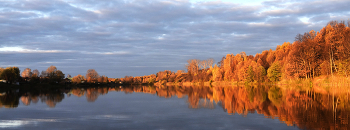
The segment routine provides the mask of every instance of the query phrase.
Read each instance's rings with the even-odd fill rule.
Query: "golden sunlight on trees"
[[[205,82],[219,81],[243,83],[269,82],[267,81],[275,82],[287,79],[312,79],[323,75],[326,77],[331,76],[348,77],[350,69],[350,30],[349,26],[350,20],[346,25],[344,21],[339,22],[335,21],[331,21],[327,25],[317,32],[313,30],[307,32],[303,34],[298,34],[293,43],[285,42],[281,45],[278,45],[275,50],[268,49],[254,55],[247,55],[244,51],[237,54],[228,54],[221,59],[218,63],[213,66],[214,61],[212,58],[204,60],[192,59],[188,60],[186,65],[187,73],[181,70],[177,71],[176,73],[169,70],[161,71],[155,74],[142,76],[126,76],[123,78],[119,78],[113,81],[123,84],[151,84],[158,83],[162,84],[184,82],[197,82],[201,84]],[[0,68],[0,79],[9,83],[25,81],[51,83],[57,83],[63,81],[64,76],[63,72],[59,70],[54,66],[50,66],[47,70],[40,73],[37,69],[32,71],[28,67],[21,73],[17,67]],[[71,80],[75,83],[81,83],[86,80],[89,83],[108,83],[110,79],[106,76],[101,76],[93,69],[89,69],[85,77],[81,75],[74,76]],[[192,99],[197,102],[197,97]],[[68,79],[72,76],[66,75]],[[21,75],[24,80],[19,79]]]
[[[79,74],[76,76],[75,76],[72,78],[72,82],[77,84],[81,83],[85,81],[85,77]]]
[[[213,65],[214,61],[214,59],[212,58],[208,58],[210,59],[200,61],[200,63],[199,61],[200,69],[205,69],[209,68]]]
[[[211,59],[201,61],[197,59],[192,59],[188,60],[186,65],[187,73],[176,73],[169,71],[159,71],[155,77],[155,82],[162,82],[163,85],[166,82],[198,82],[219,81],[247,83],[254,82],[266,82],[270,81],[275,82],[285,79],[304,79],[312,78],[323,75],[334,75],[348,77],[350,69],[350,32],[349,23],[347,26],[342,22],[332,21],[318,32],[312,30],[303,34],[298,34],[293,43],[285,42],[281,45],[278,45],[275,50],[269,49],[256,54],[256,56],[248,55],[244,52],[235,55],[233,54],[228,54],[221,59],[222,60],[212,67],[214,61]],[[148,79],[146,75],[139,77],[126,77],[122,80],[128,81],[132,81],[132,83],[140,83],[138,79]]]
[[[97,82],[97,80],[99,76],[99,74],[93,69],[89,69],[86,74],[86,79],[88,83],[93,83]]]
[[[275,82],[280,81],[281,79],[282,74],[281,71],[281,67],[278,61],[276,62],[274,62],[268,70],[267,73],[267,77],[268,77],[270,81]]]
[[[267,73],[264,67],[262,66],[257,66],[259,67],[255,69],[257,69],[255,72],[255,78],[257,82],[263,82],[267,79],[266,78]]]
[[[212,79],[214,81],[222,81],[223,79],[223,77],[222,73],[224,72],[222,72],[220,67],[219,67],[215,64],[213,68],[212,69],[212,76],[213,74]]]
[[[200,60],[196,59],[192,59],[187,61],[189,63],[186,65],[187,71],[190,75],[191,74],[196,75],[198,72],[199,68],[199,64]]]
[[[252,66],[249,66],[247,72],[246,82],[245,80],[246,83],[253,82],[254,82],[255,77],[255,73]]]
[[[53,73],[57,71],[57,68],[55,66],[51,65],[51,66],[47,68],[46,72],[49,76],[52,72]]]
[[[218,63],[213,66],[214,61],[212,58],[204,60],[192,59],[188,60],[186,65],[187,73],[180,70],[175,73],[169,70],[161,71],[155,74],[143,76],[127,76],[113,80],[122,84],[149,84],[158,83],[162,84],[184,82],[197,82],[199,83],[217,81],[244,83],[269,82],[267,81],[275,82],[287,79],[312,79],[321,75],[347,77],[350,73],[350,31],[349,24],[346,25],[344,21],[339,22],[335,21],[331,21],[323,28],[317,32],[312,30],[303,34],[298,34],[293,43],[285,42],[281,45],[278,45],[275,50],[268,49],[254,55],[248,55],[243,51],[238,54],[228,54],[221,59]],[[50,66],[46,71],[42,71],[40,75],[38,70],[31,71],[28,67],[22,73],[22,78],[37,77],[42,81],[48,80],[51,82],[56,82],[64,78],[64,74],[54,66]],[[109,79],[105,76],[101,76],[93,69],[89,69],[86,74],[86,77],[80,75],[73,77],[73,83],[80,83],[85,80],[89,83],[108,83]],[[7,69],[0,68],[0,78],[13,82],[19,79],[15,75],[18,77],[16,69],[5,68]]]
[[[235,66],[237,62],[235,62],[236,60],[235,61],[235,56],[230,54],[227,54],[226,57],[223,62],[223,69],[225,74],[224,76],[224,80],[228,81],[232,81],[230,80],[234,79],[234,72]],[[239,53],[237,56],[240,57]]]
[[[288,79],[313,78],[322,75],[334,75],[348,77],[350,69],[350,28],[342,22],[332,21],[325,27],[318,32],[312,30],[303,34],[298,34],[293,43],[285,42],[281,45],[277,45],[276,50],[266,50],[253,56],[251,55],[247,56],[245,51],[235,55],[233,54],[227,54],[222,60],[212,67],[213,60],[211,59],[201,61],[197,59],[192,59],[188,60],[186,65],[187,73],[175,74],[175,82],[197,82],[216,81],[239,82],[243,83],[272,81],[273,82],[281,81],[283,79]],[[173,82],[172,71],[157,72],[156,81]],[[133,79],[138,82],[137,78],[132,78],[128,77],[129,82]]]
[[[98,77],[97,81],[100,83],[108,83],[108,77],[103,75],[103,76]]]
[[[26,78],[30,78],[32,75],[31,69],[30,68],[26,68],[21,74],[21,77]]]

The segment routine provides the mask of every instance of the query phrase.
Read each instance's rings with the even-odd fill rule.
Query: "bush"
[[[280,81],[281,79],[282,74],[281,71],[281,67],[279,63],[280,62],[274,62],[270,67],[267,72],[267,76],[270,81],[275,82]]]

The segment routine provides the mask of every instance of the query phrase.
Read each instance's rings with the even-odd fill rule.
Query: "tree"
[[[254,74],[255,74],[252,66],[249,66],[248,70],[247,71],[247,75],[245,83],[253,82],[255,78]]]
[[[40,75],[40,78],[46,78],[47,76],[47,75],[46,71],[42,71]]]
[[[345,26],[344,22],[337,23],[339,22],[336,21],[331,21],[325,28],[324,35],[321,35],[324,37],[325,47],[328,51],[329,60],[330,64],[330,68],[329,66],[332,76],[333,74],[333,73],[338,71],[338,68],[336,64],[337,61],[344,62],[342,61],[348,60],[348,58],[350,55],[349,35],[350,35],[349,29],[350,28]]]
[[[20,77],[20,71],[18,67],[7,67],[6,69],[2,70],[2,72],[0,76],[0,79],[5,79],[7,83],[13,84],[11,83],[18,81]]]
[[[255,72],[255,79],[259,82],[264,82],[265,80],[266,75],[266,71],[264,67],[262,66],[258,66],[257,70]]]
[[[51,65],[51,66],[47,68],[46,72],[49,73],[51,73],[57,71],[57,68],[55,66]]]
[[[86,74],[86,76],[87,82],[92,83],[96,82],[99,76],[99,74],[93,69],[89,69]]]
[[[69,75],[68,73],[66,78],[72,78],[70,74]]]
[[[64,73],[63,75],[63,72],[59,70],[58,69],[55,73],[54,81],[59,82],[63,81],[61,80],[64,79],[65,75]]]
[[[214,59],[212,58],[208,58],[210,59],[204,60],[199,62],[200,68],[201,69],[206,69],[212,66],[212,65],[214,61]]]
[[[33,77],[38,77],[40,74],[38,70],[36,68],[34,71],[33,69],[32,76]]]
[[[186,66],[187,70],[190,75],[197,75],[198,74],[199,66],[199,61],[201,60],[196,59],[192,59],[187,61],[188,63]]]
[[[236,61],[235,56],[230,54],[227,54],[226,57],[223,62],[224,62],[223,71],[224,69],[224,80],[229,81],[231,81],[234,77],[235,64],[233,63],[237,63],[234,61]],[[236,55],[236,57],[239,56],[237,57],[241,57],[240,55]]]
[[[32,83],[38,83],[39,81],[39,77],[40,73],[36,68],[34,71],[33,69],[32,75],[30,81]]]
[[[82,82],[83,81],[85,81],[85,77],[79,74],[76,76],[75,76],[72,78],[72,82],[78,84]]]
[[[212,70],[212,80],[215,81],[220,81],[224,78],[223,77],[220,67],[219,67],[215,64]]]
[[[2,73],[5,69],[1,67],[0,68],[0,77]],[[1,80],[1,76],[0,78]]]
[[[31,69],[30,68],[26,68],[21,74],[22,77],[25,78],[30,78],[32,75]]]
[[[271,65],[275,60],[275,51],[274,51],[270,49],[268,52],[268,54],[266,60],[269,65]]]
[[[54,83],[58,83],[62,81],[62,79],[66,78],[65,77],[65,73],[64,75],[63,72],[60,70],[56,70],[58,69],[54,66],[52,65],[44,72],[43,70],[42,75],[42,76],[46,76],[44,77],[48,78],[49,82]]]
[[[51,66],[47,68],[46,73],[47,75],[46,76],[50,79],[56,78],[55,77],[55,73],[57,70],[57,68],[55,66],[51,65]]]
[[[104,76],[101,76],[96,80],[100,83],[108,83],[108,77],[103,75]]]
[[[281,79],[282,74],[281,71],[281,67],[278,61],[276,62],[274,62],[270,67],[267,72],[267,77],[268,77],[270,81],[275,82],[280,81]]]

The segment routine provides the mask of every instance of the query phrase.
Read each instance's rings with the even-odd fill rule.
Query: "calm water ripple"
[[[31,91],[17,90],[1,92],[0,99],[0,129],[94,129],[349,129],[350,106],[348,95],[338,95],[324,94],[307,91],[286,90],[276,87],[266,86],[206,87],[172,87],[139,86],[121,87],[116,87],[77,88],[67,89],[61,89],[50,91]]]

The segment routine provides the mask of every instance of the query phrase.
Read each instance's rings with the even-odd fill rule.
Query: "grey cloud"
[[[278,4],[278,5],[278,9],[265,11],[263,13],[266,15],[277,16],[292,15],[305,16],[309,16],[326,13],[340,13],[349,12],[349,8],[346,6],[350,4],[350,1],[345,0],[341,0],[337,1],[328,0],[326,1],[305,1],[291,2],[287,4],[284,1],[280,2],[275,2]],[[276,7],[276,4],[271,5]],[[285,4],[279,4],[277,3],[283,3]]]
[[[319,22],[329,22],[329,18],[330,20],[331,18],[329,14],[323,14],[319,15],[316,15],[310,18],[309,21],[310,22],[316,23]]]
[[[174,1],[170,0],[148,1],[143,0],[125,1],[93,0],[53,1],[41,0],[27,1],[9,1],[0,6],[0,47],[20,47],[31,50],[40,50],[35,53],[5,52],[0,52],[1,61],[0,67],[19,65],[21,70],[28,67],[34,69],[44,70],[51,65],[55,65],[65,73],[73,75],[85,74],[88,69],[94,68],[102,75],[110,77],[122,77],[126,75],[134,76],[151,74],[159,71],[184,69],[184,65],[188,59],[201,59],[214,58],[217,62],[228,53],[236,54],[244,50],[248,55],[253,55],[267,49],[275,49],[276,45],[286,42],[292,42],[297,34],[307,32],[312,29],[318,31],[331,20],[337,20],[346,19],[350,10],[345,7],[350,4],[349,1],[268,1],[256,6],[243,5],[218,1],[193,3],[186,1]],[[301,17],[309,18],[309,23],[300,22]],[[50,50],[57,50],[57,53],[44,53]]]

